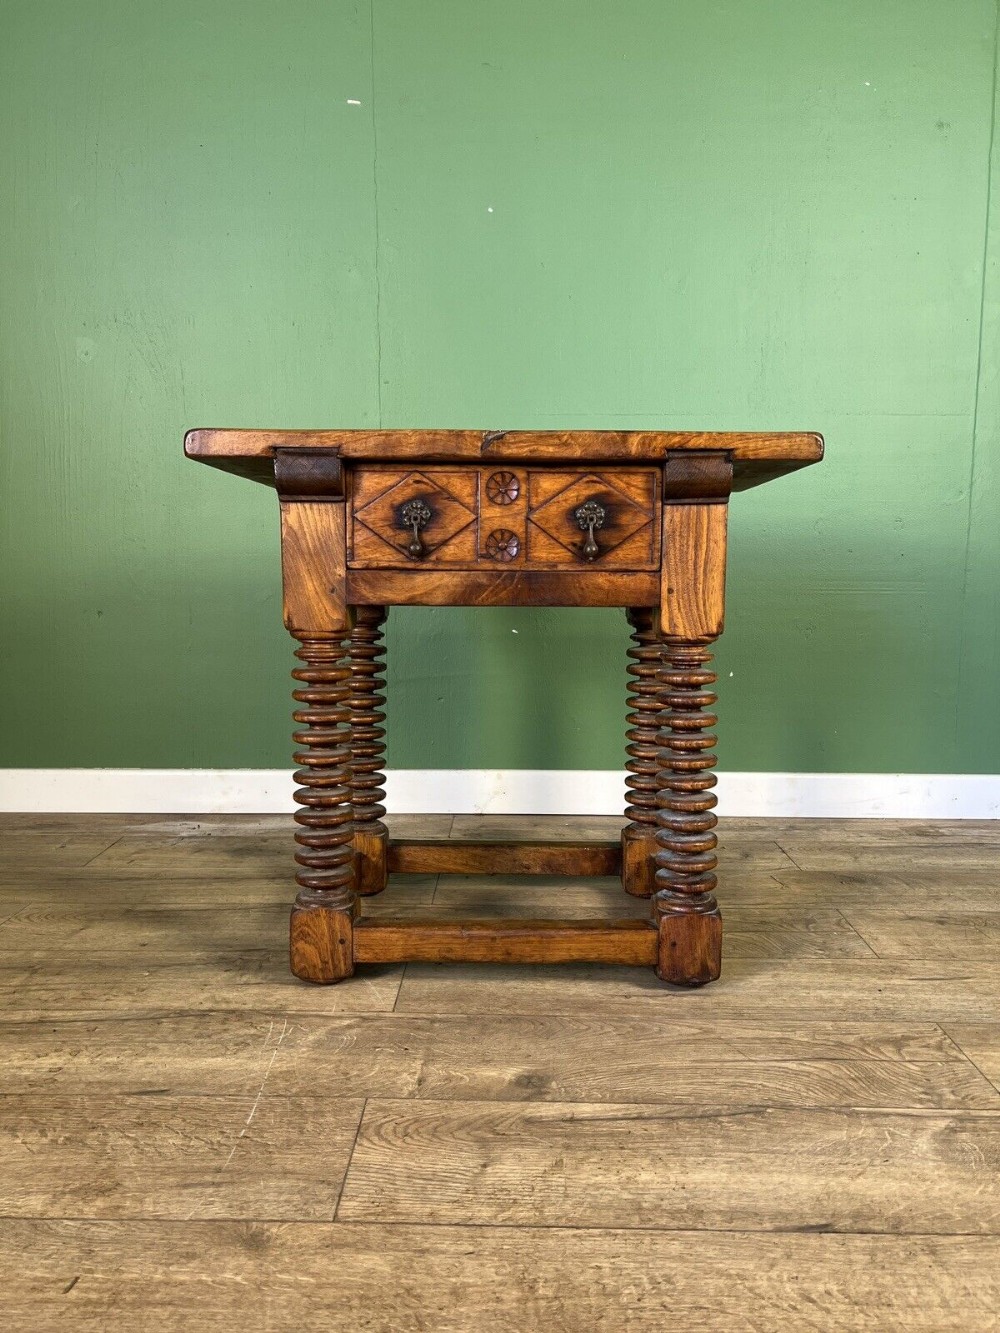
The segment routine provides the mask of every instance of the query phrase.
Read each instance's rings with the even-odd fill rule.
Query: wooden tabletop
[[[347,460],[400,461],[415,463],[511,462],[558,463],[653,463],[676,451],[725,451],[733,457],[735,489],[745,489],[821,460],[824,448],[822,436],[813,432],[555,431],[408,430],[281,430],[204,428],[187,432],[184,448],[187,456],[273,486],[273,459],[276,448],[331,449]]]

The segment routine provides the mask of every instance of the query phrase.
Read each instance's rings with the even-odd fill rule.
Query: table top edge
[[[751,464],[775,473],[821,461],[825,449],[822,435],[816,432],[608,431],[518,431],[327,429],[309,430],[198,428],[186,433],[183,447],[187,457],[225,467],[228,459],[238,471],[240,460],[271,459],[278,448],[330,449],[346,460],[444,462],[538,461],[553,462],[657,462],[672,451],[716,451],[729,453],[735,463]]]

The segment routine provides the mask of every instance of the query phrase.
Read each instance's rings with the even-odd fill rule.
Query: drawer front
[[[659,564],[659,482],[657,469],[575,469],[486,467],[402,469],[388,466],[372,466],[355,470],[351,479],[349,564],[357,568],[433,568],[586,569],[647,570]]]

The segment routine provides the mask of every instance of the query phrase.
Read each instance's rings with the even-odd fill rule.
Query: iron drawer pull
[[[402,526],[412,530],[412,536],[407,549],[409,555],[414,559],[422,558],[426,553],[426,549],[423,544],[420,535],[420,530],[428,523],[432,516],[430,508],[422,501],[418,499],[414,499],[403,505],[400,512]]]
[[[600,552],[594,533],[603,527],[606,516],[606,510],[600,503],[594,500],[590,500],[581,505],[573,513],[581,530],[586,530],[587,536],[583,549],[583,556],[589,561],[595,560]]]

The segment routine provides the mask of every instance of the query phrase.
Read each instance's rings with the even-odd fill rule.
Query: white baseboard
[[[284,813],[293,810],[291,774],[287,770],[131,769],[0,769],[0,811],[45,812],[176,814]],[[723,772],[719,776],[720,813],[732,816],[976,819],[1000,818],[1000,775]],[[539,770],[392,770],[387,777],[387,807],[397,813],[616,814],[623,810],[623,774],[617,771]]]

